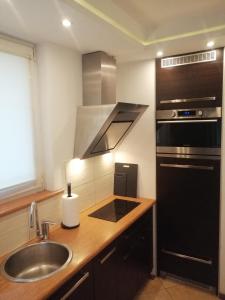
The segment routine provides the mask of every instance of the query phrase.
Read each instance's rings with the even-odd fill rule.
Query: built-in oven
[[[165,153],[185,155],[214,155],[219,156],[221,153],[221,107],[217,107],[215,108],[183,109],[175,110],[161,110],[156,112],[156,135],[157,153]]]

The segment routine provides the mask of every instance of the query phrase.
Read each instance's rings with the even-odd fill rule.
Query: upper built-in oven
[[[203,108],[191,109],[169,110],[161,110],[156,112],[156,135],[157,153],[188,155],[200,155],[219,156],[221,152],[221,107],[217,107],[215,108]]]

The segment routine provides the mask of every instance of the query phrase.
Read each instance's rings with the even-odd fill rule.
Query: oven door
[[[221,139],[221,119],[215,119],[196,119],[164,120],[158,120],[156,125],[157,129],[156,138],[157,149],[157,153],[165,153],[188,154],[218,155],[220,155]]]

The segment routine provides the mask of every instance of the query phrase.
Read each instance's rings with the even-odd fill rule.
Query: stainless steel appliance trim
[[[221,155],[221,148],[212,148],[188,147],[175,147],[161,146],[156,147],[157,153],[168,153],[181,154],[186,155],[184,154],[193,155]]]
[[[208,166],[196,165],[192,165],[176,164],[172,164],[162,163],[161,162],[160,167],[173,168],[191,169],[204,170],[214,170],[214,167],[212,166]]]
[[[204,108],[179,109],[161,110],[157,110],[156,113],[156,119],[159,120],[186,119],[200,119],[217,118],[221,118],[222,114],[222,108],[220,107],[208,107],[206,108],[202,107]],[[197,113],[193,116],[178,116],[178,113],[183,111],[194,111]]]
[[[114,247],[105,257],[100,260],[100,263],[103,264],[115,253],[116,249],[116,247]]]
[[[201,155],[190,155],[174,154],[157,154],[157,157],[168,158],[176,158],[193,159],[200,159],[215,160],[219,160],[222,158],[219,156]]]
[[[216,119],[209,119],[195,120],[191,119],[193,120],[168,120],[162,121],[158,121],[156,122],[160,124],[173,123],[214,123],[219,121]]]
[[[173,256],[185,259],[192,261],[194,261],[209,265],[212,265],[212,261],[210,260],[201,259],[196,257],[186,255],[170,251],[163,249],[160,251],[166,254],[173,255]]]
[[[64,296],[60,298],[60,300],[64,300],[68,299],[71,294],[84,282],[86,281],[90,274],[89,272],[86,272],[75,284]]]
[[[190,102],[203,101],[214,101],[216,100],[216,96],[211,96],[213,97],[206,97],[192,98],[176,99],[164,100],[160,100],[161,105],[162,104],[173,103],[186,103]]]

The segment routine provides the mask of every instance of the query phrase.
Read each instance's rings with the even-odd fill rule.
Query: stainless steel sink
[[[9,256],[3,262],[1,266],[1,273],[7,278],[12,281],[17,282],[32,282],[49,277],[56,273],[68,265],[72,258],[72,253],[71,249],[67,246],[63,244],[57,243],[50,241],[45,241],[26,246],[15,251]]]

